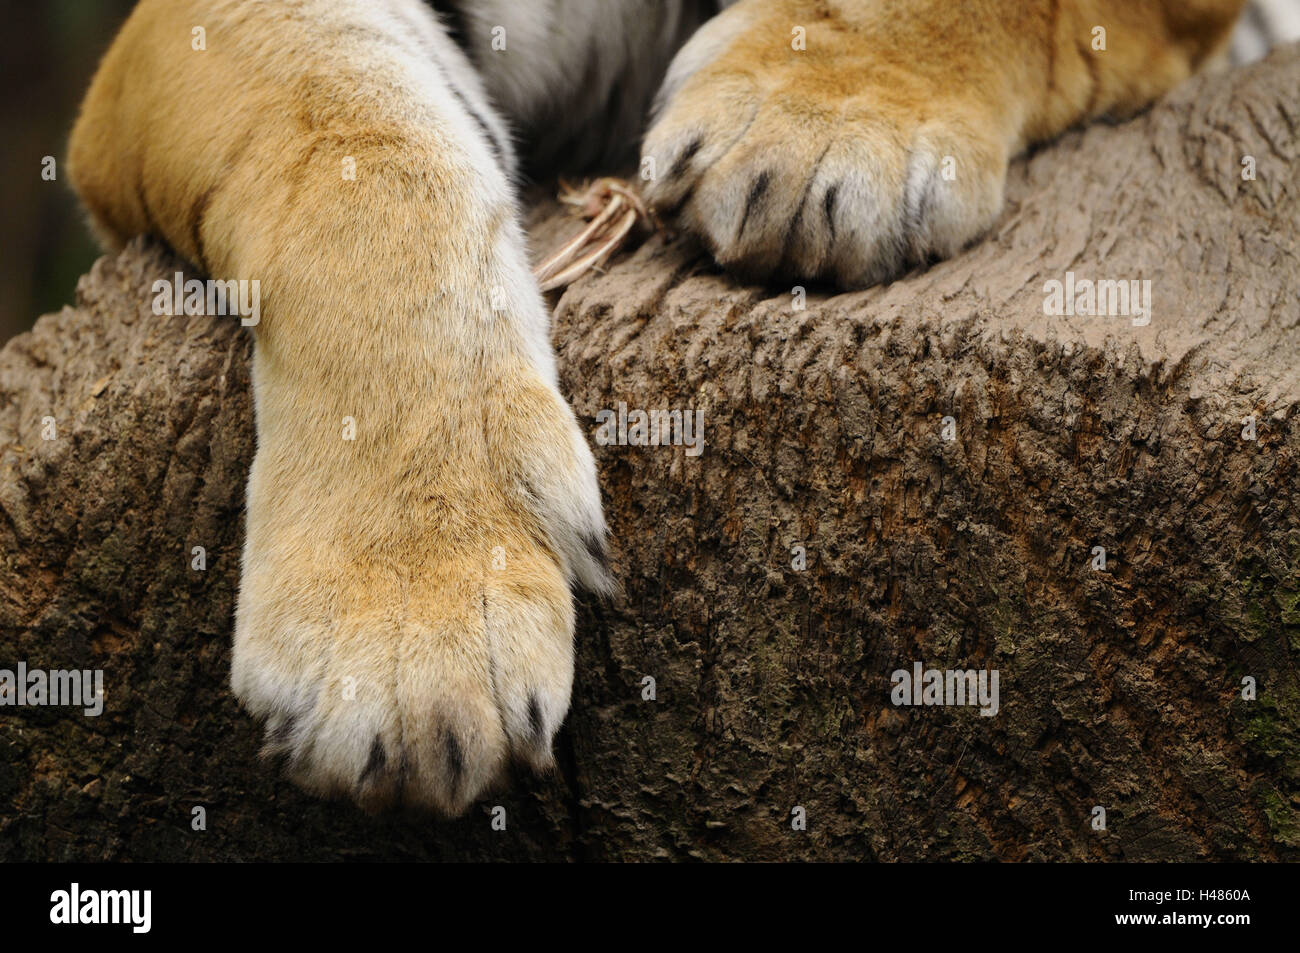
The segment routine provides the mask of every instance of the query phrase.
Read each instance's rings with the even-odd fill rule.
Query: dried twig
[[[644,204],[627,182],[607,177],[596,180],[580,190],[565,185],[559,200],[580,209],[580,214],[591,220],[580,232],[533,270],[544,292],[565,287],[590,269],[600,266],[623,244],[638,221],[651,225],[651,217]]]

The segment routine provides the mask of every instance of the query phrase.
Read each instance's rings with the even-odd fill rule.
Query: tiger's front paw
[[[552,387],[523,368],[486,375],[480,386],[422,406],[374,408],[334,429],[335,420],[316,420],[309,400],[292,407],[298,419],[276,419],[275,384],[267,384],[260,408],[260,446],[250,475],[247,536],[232,663],[232,690],[249,711],[266,721],[265,754],[283,757],[291,778],[314,794],[348,796],[370,810],[402,802],[456,816],[494,784],[513,760],[542,770],[551,764],[551,743],[568,709],[574,664],[570,580],[605,589],[602,559],[605,532],[592,457],[568,407]]]
[[[799,19],[801,3],[751,3],[735,6],[711,22],[680,52],[661,91],[660,110],[643,144],[643,169],[649,169],[648,199],[660,212],[700,238],[720,263],[747,278],[781,277],[827,279],[845,287],[861,287],[894,277],[909,267],[952,255],[990,226],[1000,210],[1012,137],[982,98],[986,94],[924,68],[925,50],[899,50],[896,36],[881,25],[847,25],[833,19]]]

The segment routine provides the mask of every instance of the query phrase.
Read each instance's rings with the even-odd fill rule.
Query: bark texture
[[[155,318],[148,288],[177,262],[144,241],[98,262],[77,288],[77,302],[8,344],[0,359],[0,668],[104,668],[107,708],[97,719],[68,708],[0,708],[0,859],[1300,859],[1300,50],[1289,48],[1242,72],[1196,79],[1133,123],[1082,130],[1014,165],[1006,211],[991,236],[956,259],[860,294],[809,288],[803,311],[789,289],[737,285],[685,241],[654,237],[559,298],[554,325],[565,391],[592,432],[602,408],[702,408],[705,448],[596,447],[624,596],[607,605],[582,605],[575,704],[559,742],[560,770],[545,779],[521,778],[456,821],[365,814],[303,796],[256,758],[260,733],[227,691],[231,619],[238,578],[244,475],[254,447],[248,379],[250,341],[233,319]],[[889,674],[918,660],[928,667],[998,669],[1001,711],[990,718],[969,707],[895,707]],[[1153,318],[1045,317],[1043,284],[1076,277],[1152,280]],[[530,222],[539,251],[572,225],[545,202]],[[490,806],[506,807],[507,830],[491,829]],[[192,547],[207,549],[207,571],[191,570]],[[1258,698],[1242,699],[1243,677],[1256,679]],[[794,807],[806,810],[807,830],[791,829]],[[191,829],[196,806],[206,809],[206,831]],[[1091,568],[1095,546],[1107,551],[1105,571]],[[41,439],[44,417],[55,418],[57,438]],[[1093,807],[1106,809],[1106,830],[1093,829]]]

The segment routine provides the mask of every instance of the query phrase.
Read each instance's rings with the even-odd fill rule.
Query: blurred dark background
[[[0,207],[3,225],[0,258],[0,344],[31,326],[36,317],[71,301],[76,280],[100,254],[62,172],[67,139],[80,100],[102,53],[133,5],[133,0],[0,0],[0,49],[4,49],[0,73],[0,131],[6,144],[0,162]],[[41,176],[43,158],[47,155],[57,158],[57,180],[45,181]]]

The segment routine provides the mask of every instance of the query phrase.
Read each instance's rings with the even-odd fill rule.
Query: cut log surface
[[[703,448],[596,445],[621,597],[581,603],[574,705],[558,741],[558,770],[543,779],[520,775],[458,820],[379,814],[304,796],[258,757],[260,730],[228,691],[229,647],[242,537],[243,482],[254,448],[249,381],[250,337],[233,318],[155,317],[150,286],[181,263],[143,239],[96,263],[69,306],[6,345],[0,363],[0,669],[103,669],[106,699],[98,718],[69,707],[0,707],[0,860],[217,859],[976,859],[1031,860],[1300,859],[1300,48],[1290,47],[1243,71],[1196,78],[1136,120],[1077,131],[1012,166],[1005,214],[986,238],[956,258],[861,293],[739,285],[685,239],[654,235],[559,296],[553,325],[563,387],[594,444],[600,410],[702,410]],[[923,668],[997,670],[999,707],[894,704],[892,672]],[[1150,281],[1151,319],[1045,314],[1051,281]],[[538,258],[575,225],[550,201],[529,215]]]

